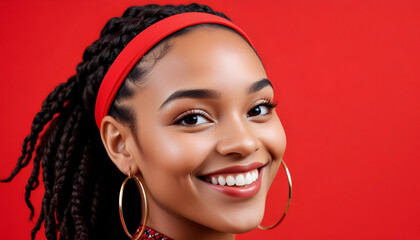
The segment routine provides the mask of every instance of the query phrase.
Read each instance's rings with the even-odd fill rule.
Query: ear
[[[101,123],[100,132],[101,138],[108,155],[113,162],[118,168],[121,172],[127,175],[131,172],[131,174],[137,174],[139,170],[135,161],[135,157],[136,145],[134,141],[134,137],[131,132],[129,127],[121,123],[113,117],[109,116],[105,116]]]

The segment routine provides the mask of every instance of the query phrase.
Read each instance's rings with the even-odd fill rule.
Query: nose
[[[249,125],[247,125],[251,123],[246,123],[246,120],[237,119],[236,121],[232,121],[230,124],[226,124],[225,128],[221,129],[221,137],[216,146],[218,153],[225,156],[230,155],[239,155],[245,157],[251,154],[259,149],[259,142],[258,138],[251,130]]]

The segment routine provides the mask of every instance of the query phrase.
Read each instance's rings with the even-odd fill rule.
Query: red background
[[[335,1],[331,0],[247,1],[208,1],[199,1],[226,13],[235,22],[244,29],[253,40],[266,66],[269,78],[274,81],[279,104],[278,110],[288,138],[285,160],[291,170],[294,187],[292,203],[288,216],[278,228],[270,231],[257,230],[236,239],[371,239],[418,239],[420,235],[420,190],[419,186],[420,158],[420,103],[420,46],[420,1],[411,0],[350,0]],[[14,166],[19,155],[22,140],[28,134],[33,116],[39,109],[44,98],[56,85],[75,73],[75,66],[80,61],[83,50],[97,38],[100,30],[109,18],[120,15],[128,6],[145,4],[152,1],[105,0],[75,1],[19,1],[0,2],[0,69],[1,73],[0,88],[0,150],[1,162],[0,177],[5,178]],[[0,235],[2,239],[28,239],[34,222],[28,222],[29,212],[24,203],[24,186],[30,173],[26,168],[11,184],[0,184]],[[284,172],[280,171],[269,196],[265,224],[273,222],[283,211],[287,196]],[[38,189],[32,198],[38,211],[41,202],[42,190]],[[170,1],[172,3],[186,3],[190,1]],[[161,4],[169,1],[154,1]]]

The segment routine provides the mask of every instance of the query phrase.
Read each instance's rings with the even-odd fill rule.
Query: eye
[[[197,126],[203,124],[213,122],[210,120],[211,118],[205,111],[201,110],[190,110],[186,112],[185,112],[180,115],[174,120],[174,124],[183,126],[188,127],[192,127]]]
[[[263,116],[271,113],[273,109],[278,105],[276,104],[274,104],[268,101],[265,102],[254,107],[247,113],[247,117],[252,117]]]

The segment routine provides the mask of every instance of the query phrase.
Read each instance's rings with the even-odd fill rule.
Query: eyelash
[[[267,113],[262,116],[266,115],[271,114],[273,109],[279,104],[277,103],[273,103],[271,100],[267,99],[262,99],[262,100],[248,111],[247,116],[249,112],[257,107],[262,106],[266,107],[267,109]],[[256,115],[258,116],[250,116],[251,118],[254,117],[258,117],[261,115]]]
[[[199,116],[204,117],[208,120],[213,118],[206,112],[204,110],[198,109],[192,109],[184,112],[177,117],[173,121],[175,125],[181,125],[185,127],[194,127],[202,124],[195,125],[197,124],[186,125],[182,124],[182,121],[185,121],[187,117],[195,116]],[[273,109],[279,104],[277,103],[273,103],[271,100],[267,99],[261,99],[260,103],[257,104],[248,111],[248,112],[256,108],[256,107],[263,106],[267,107],[268,111],[265,115],[271,114]],[[253,117],[259,117],[257,116],[250,116]]]
[[[273,102],[269,99],[261,99],[261,103],[260,101],[256,106],[253,107],[256,107],[262,105],[268,107],[269,109],[273,109],[277,107],[278,103],[277,102]]]
[[[191,127],[198,126],[193,124],[191,125],[184,125],[180,123],[185,120],[188,117],[195,116],[199,116],[204,117],[207,119],[212,119],[210,115],[206,112],[204,110],[198,109],[192,109],[186,111],[181,114],[173,121],[175,125],[181,125],[185,127]]]

